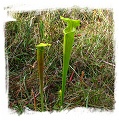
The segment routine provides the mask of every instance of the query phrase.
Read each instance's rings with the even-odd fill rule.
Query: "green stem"
[[[59,17],[66,22],[67,22],[68,26],[63,30],[64,36],[63,51],[63,68],[62,83],[62,89],[61,102],[61,106],[63,106],[64,98],[65,89],[66,83],[66,79],[69,65],[70,57],[72,48],[74,41],[74,36],[76,28],[76,27],[80,25],[80,21],[78,20],[68,19],[70,18]]]
[[[40,93],[41,107],[41,111],[45,110],[44,109],[44,104],[43,100],[44,102],[43,89],[43,75],[44,61],[44,47],[46,46],[50,46],[50,44],[48,44],[40,43],[40,44],[36,46],[37,50],[37,55],[38,69],[39,80],[40,86],[40,91],[39,89]]]
[[[42,112],[44,108],[43,97],[43,69],[44,55],[44,48],[42,47],[40,48],[38,48],[37,51],[37,55],[38,67],[39,77],[40,87],[41,101],[41,106]]]
[[[62,94],[61,101],[61,105],[63,105],[64,99],[65,87],[66,83],[66,79],[69,65],[70,58],[72,47],[74,40],[72,37],[71,35],[70,37],[70,33],[66,34],[64,36],[64,42],[63,46],[64,44],[63,51],[63,69],[62,82]],[[70,44],[69,44],[67,40],[69,40],[67,39],[72,40]],[[73,32],[72,34],[74,34]]]

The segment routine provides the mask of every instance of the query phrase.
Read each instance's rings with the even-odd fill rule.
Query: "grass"
[[[72,50],[70,64],[67,77],[66,88],[64,99],[64,104],[63,109],[72,109],[76,107],[88,107],[98,108],[104,110],[113,110],[114,106],[114,85],[115,67],[114,56],[113,33],[113,15],[112,10],[102,9],[95,9],[91,10],[79,8],[73,8],[69,10],[65,9],[59,9],[52,11],[47,10],[47,11],[38,12],[32,11],[34,12],[12,13],[12,15],[18,20],[15,22],[10,22],[6,23],[5,30],[5,51],[8,56],[9,68],[9,108],[14,109],[20,114],[24,112],[25,106],[34,111],[34,98],[33,94],[35,95],[37,108],[36,109],[37,111],[41,111],[41,104],[39,100],[39,81],[37,71],[36,50],[35,46],[41,42],[46,43],[52,44],[52,48],[46,48],[44,62],[45,60],[44,69],[44,111],[54,111],[52,110],[60,111],[60,106],[59,91],[61,88],[62,78],[63,52],[63,45],[62,47],[63,39],[63,30],[66,26],[62,20],[60,20],[60,16],[61,16],[73,19],[79,19],[81,22],[81,26],[77,27]]]

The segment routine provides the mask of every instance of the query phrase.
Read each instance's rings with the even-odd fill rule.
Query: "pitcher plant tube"
[[[41,43],[36,46],[37,50],[37,55],[38,69],[39,80],[40,86],[40,91],[39,89],[40,94],[41,106],[41,111],[45,110],[44,109],[44,104],[43,99],[44,101],[43,92],[43,75],[44,61],[44,48],[47,46],[51,46],[51,44],[45,43],[47,44],[43,43]]]
[[[60,15],[60,19],[61,19],[65,22],[67,23],[67,27],[63,30],[64,35],[63,48],[63,68],[62,81],[61,100],[61,107],[63,106],[64,98],[65,89],[66,81],[67,74],[69,65],[70,57],[72,48],[74,41],[74,36],[76,29],[77,26],[80,26],[80,20],[75,20],[67,18],[65,18],[61,16]]]

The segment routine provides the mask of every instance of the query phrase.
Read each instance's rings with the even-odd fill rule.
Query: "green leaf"
[[[65,18],[61,16],[60,17],[63,21],[67,22],[67,27],[63,30],[64,36],[63,51],[63,68],[62,83],[62,92],[61,105],[63,105],[64,98],[65,88],[66,82],[66,78],[68,70],[70,58],[72,48],[74,41],[74,36],[76,29],[76,27],[80,25],[80,21],[79,20],[75,20],[67,18]]]

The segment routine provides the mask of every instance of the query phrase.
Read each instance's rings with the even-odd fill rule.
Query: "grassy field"
[[[88,107],[98,108],[104,110],[114,110],[114,85],[115,67],[114,56],[113,33],[113,29],[114,25],[113,20],[113,14],[112,10],[102,9],[98,9],[88,10],[87,8],[83,9],[77,8],[70,9],[59,9],[51,11],[49,10],[38,12],[32,11],[34,12],[12,13],[12,15],[18,20],[15,22],[10,22],[6,23],[5,28],[5,52],[8,56],[9,76],[9,108],[14,109],[20,114],[24,112],[25,106],[32,110],[35,110],[34,105],[34,99],[37,105],[36,110],[41,112],[41,107],[40,100],[38,75],[37,73],[36,48],[35,46],[41,42],[49,43],[53,45],[45,50],[45,55],[44,78],[44,97],[45,111],[60,111],[60,102],[58,93],[61,88],[62,78],[62,65],[63,49],[62,45],[63,41],[63,30],[66,26],[62,20],[60,20],[60,16],[66,17],[74,19],[79,19],[81,22],[81,26],[77,27],[74,44],[72,50],[71,58],[70,63],[67,79],[66,89],[63,109],[72,109],[76,107],[83,107],[90,108]]]

